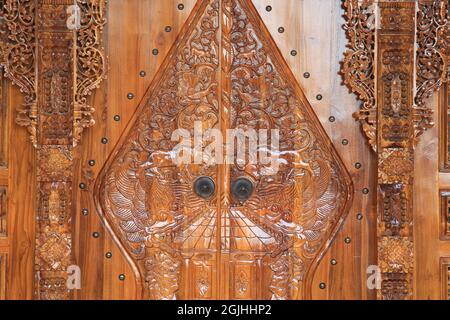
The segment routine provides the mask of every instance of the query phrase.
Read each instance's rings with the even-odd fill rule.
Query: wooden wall
[[[352,176],[355,189],[354,202],[345,223],[320,264],[313,280],[313,299],[373,299],[376,293],[366,288],[366,270],[368,265],[375,264],[376,211],[375,207],[376,165],[374,156],[352,115],[359,107],[359,102],[342,84],[339,69],[346,43],[340,0],[252,0],[272,34]],[[85,133],[75,155],[76,163],[73,221],[74,225],[73,246],[76,264],[82,268],[82,289],[74,293],[74,299],[134,299],[139,295],[133,271],[103,227],[95,210],[92,191],[97,176],[143,96],[146,89],[171,46],[194,4],[195,0],[110,0],[104,42],[109,61],[108,77],[92,97],[95,113],[96,125]],[[35,203],[34,176],[34,154],[25,129],[14,124],[14,117],[10,117],[9,152],[8,226],[9,242],[15,244],[8,249],[8,266],[7,297],[11,299],[30,299],[33,293],[33,260]],[[438,180],[441,186],[450,188],[450,176],[437,174],[438,127],[424,134],[416,153],[415,219],[416,269],[416,294],[418,298],[440,298],[439,258],[450,253],[450,245],[439,241]],[[9,91],[8,112],[12,113],[21,102],[20,94],[13,88]],[[78,188],[80,182],[88,185],[84,191]],[[295,56],[290,55],[292,49],[299,53]],[[177,7],[181,2],[184,6],[183,11]],[[278,32],[279,27],[285,28],[283,33]],[[271,11],[265,10],[268,5],[272,7]]]

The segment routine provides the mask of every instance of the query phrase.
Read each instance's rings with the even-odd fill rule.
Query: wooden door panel
[[[246,1],[214,1],[198,3],[150,86],[127,131],[119,142],[97,183],[98,206],[108,228],[139,269],[139,275],[149,297],[153,299],[167,299],[191,297],[266,299],[284,299],[309,297],[312,279],[310,275],[344,218],[351,198],[351,183],[347,173],[313,113],[309,104],[274,44],[253,6]],[[258,162],[244,164],[216,159],[218,166],[208,166],[203,161],[198,165],[174,165],[173,153],[177,143],[171,139],[173,132],[182,128],[191,137],[196,134],[195,121],[199,121],[203,130],[218,128],[225,134],[231,129],[278,129],[280,133],[280,151],[283,155],[275,172],[266,174],[267,166]],[[246,202],[234,200],[230,192],[232,183],[243,176],[254,185],[255,191]],[[202,199],[192,192],[193,185],[200,176],[206,176],[216,182],[218,192],[210,199]],[[196,286],[185,287],[188,291],[180,292],[181,274]],[[200,252],[204,270],[200,272],[196,261]],[[194,162],[197,149],[189,162]]]
[[[25,100],[18,88],[2,77],[0,88],[0,299],[39,298],[51,297],[57,283],[42,281],[50,290],[39,297],[40,276],[47,268],[38,239],[42,232],[41,213],[57,188],[72,217],[66,225],[71,235],[70,262],[81,269],[81,289],[63,292],[71,299],[140,299],[144,298],[233,299],[309,298],[314,299],[375,299],[378,291],[367,287],[367,267],[400,262],[414,243],[413,265],[408,286],[412,298],[448,299],[448,259],[450,247],[445,234],[448,212],[444,198],[450,186],[446,165],[448,88],[443,89],[440,98],[425,99],[444,82],[442,62],[448,51],[443,40],[448,22],[442,0],[399,1],[394,4],[375,3],[381,10],[371,12],[373,1],[287,0],[270,1],[254,0],[207,1],[185,0],[111,0],[105,8],[106,25],[90,35],[103,38],[93,46],[106,58],[106,78],[87,100],[76,100],[93,107],[86,113],[93,118],[77,146],[73,146],[69,188],[61,191],[63,184],[55,180],[38,183],[45,176],[38,164],[53,163],[42,156],[51,154],[38,146],[46,130],[42,116],[34,122],[22,121],[46,104],[60,106],[58,93],[46,101],[44,81],[34,82],[34,76],[46,80],[41,68],[53,65],[41,60],[42,47],[25,46],[37,54],[17,85],[34,84],[25,88]],[[416,36],[417,49],[412,40],[407,44],[417,60],[403,65],[417,85],[408,84],[409,103],[424,110],[418,128],[433,117],[435,125],[414,141],[409,141],[414,152],[414,175],[410,241],[405,247],[399,242],[382,242],[391,236],[383,233],[381,201],[387,194],[379,188],[378,161],[380,156],[371,149],[377,144],[376,131],[381,122],[365,117],[389,104],[376,89],[385,66],[382,53],[391,45],[381,40],[397,32]],[[288,153],[277,175],[269,177],[259,174],[260,166],[231,163],[209,165],[191,164],[179,168],[169,161],[168,153],[175,143],[169,140],[171,132],[178,128],[193,129],[192,120],[201,120],[203,129],[216,128],[225,134],[228,129],[281,129],[281,151]],[[197,196],[192,187],[199,176],[211,176],[217,190],[207,201]],[[249,200],[236,201],[231,185],[241,177],[249,179],[255,188]],[[29,0],[19,4],[28,7],[23,13],[60,11],[73,2],[62,0],[52,7],[45,0],[33,10]],[[23,30],[38,38],[63,26],[63,19],[55,23]],[[385,297],[396,297],[404,282],[391,279],[383,282]],[[358,94],[370,111],[361,113],[361,104],[344,84],[363,79]],[[0,55],[0,63],[14,72],[21,61]],[[386,16],[397,9],[406,19],[386,24]],[[66,278],[54,250],[47,250],[61,276]],[[54,39],[42,45],[56,52],[65,46]],[[79,127],[76,120],[71,132],[59,138],[78,139]],[[432,54],[433,72],[427,74],[427,52]],[[37,110],[30,108],[29,98],[35,97]],[[18,114],[19,123],[28,125],[29,133],[15,123]],[[17,9],[9,0],[4,2],[9,11]],[[82,25],[94,28],[85,16]],[[28,141],[37,136],[38,148]],[[362,130],[353,116],[359,114]],[[218,2],[205,13],[206,5]],[[34,22],[38,25],[42,15],[37,15]],[[96,78],[86,73],[89,82]],[[362,15],[350,16],[361,9]],[[380,40],[376,51],[374,39]],[[210,15],[203,21],[200,14]],[[0,24],[6,23],[2,14]]]

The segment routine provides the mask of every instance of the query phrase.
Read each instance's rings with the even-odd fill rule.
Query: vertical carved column
[[[417,139],[424,131],[433,126],[432,111],[426,104],[425,100],[438,90],[442,83],[448,80],[448,57],[449,51],[448,4],[446,0],[377,0],[343,0],[346,22],[344,28],[350,41],[342,65],[342,73],[345,83],[364,103],[356,116],[361,122],[370,144],[378,156],[378,225],[377,229],[378,241],[378,264],[382,273],[381,289],[378,293],[378,299],[408,299],[413,297],[413,274],[414,256],[413,233],[413,207],[414,149]],[[373,3],[378,6],[378,14],[375,18]],[[374,30],[369,27],[376,21],[378,29]],[[376,38],[376,48],[370,44]]]
[[[71,263],[71,212],[73,160],[72,153],[73,138],[74,92],[74,66],[75,33],[67,28],[67,6],[73,4],[72,0],[56,1],[43,0],[38,2],[36,18],[36,38],[37,94],[37,158],[38,212],[37,216],[35,265],[36,271],[36,297],[42,299],[66,299],[68,295],[68,289],[66,285],[67,273],[67,268]]]
[[[105,0],[26,0],[22,1],[6,0],[3,15],[4,21],[0,61],[5,68],[5,75],[19,86],[25,97],[24,105],[18,109],[16,123],[28,128],[30,139],[36,149],[36,171],[37,195],[35,266],[35,298],[40,299],[67,299],[69,295],[67,268],[72,262],[71,223],[72,205],[73,149],[78,143],[83,129],[93,125],[92,114],[94,109],[87,105],[87,97],[105,76],[105,61],[103,51],[100,45],[102,28],[105,22]]]
[[[378,3],[380,17],[377,41],[377,66],[376,79],[377,83],[378,121],[377,129],[378,135],[377,151],[378,155],[378,264],[382,273],[381,289],[378,293],[379,299],[405,299],[412,298],[413,292],[413,226],[412,207],[414,159],[414,119],[413,115],[414,93],[415,6],[415,1],[383,1]]]

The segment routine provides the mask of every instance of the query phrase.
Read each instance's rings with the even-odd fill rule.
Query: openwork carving
[[[67,1],[61,0],[52,2],[28,0],[23,1],[5,0],[3,16],[3,31],[1,57],[1,61],[5,68],[5,74],[14,84],[18,85],[25,98],[23,106],[18,108],[17,123],[28,128],[33,145],[37,146],[38,127],[42,119],[38,119],[42,109],[37,102],[38,89],[36,85],[36,74],[37,60],[36,35],[41,31],[36,29],[36,4],[39,3],[39,9],[46,5],[55,4],[54,10],[59,10],[59,21],[41,24],[41,28],[45,28],[57,26],[68,30],[66,25],[69,18],[66,11],[68,6],[73,5],[73,1]],[[91,126],[95,123],[92,117],[94,109],[87,104],[87,98],[106,76],[105,58],[101,42],[101,32],[106,21],[105,16],[106,6],[104,0],[77,0],[81,15],[81,25],[77,31],[75,38],[72,33],[67,40],[77,45],[76,54],[76,86],[72,87],[70,91],[62,84],[54,99],[61,98],[63,93],[71,97],[63,102],[74,105],[71,111],[72,119],[65,119],[68,124],[59,124],[58,132],[62,135],[69,133],[73,140],[74,146],[79,142],[83,129]],[[42,85],[51,91],[51,83],[58,83],[59,77],[56,75],[51,78],[44,78]],[[54,17],[39,10],[43,22]],[[73,51],[69,51],[64,62],[68,63],[72,59]],[[73,92],[75,92],[75,103],[72,99]],[[58,42],[57,38],[48,40]],[[70,74],[74,70],[67,70]],[[50,125],[58,124],[55,122]]]
[[[78,0],[76,3],[81,14],[81,25],[70,24],[70,20],[77,21],[73,0],[28,0],[22,1],[6,0],[2,14],[1,63],[5,69],[5,75],[17,85],[24,94],[24,105],[18,109],[16,122],[20,125],[27,127],[37,154],[37,201],[35,267],[35,297],[41,299],[66,299],[70,296],[66,285],[67,269],[72,260],[71,225],[72,200],[73,148],[78,144],[83,129],[94,124],[92,117],[94,109],[87,105],[87,98],[105,76],[106,71],[104,54],[101,46],[101,33],[105,20],[105,0]]]
[[[414,147],[418,136],[432,125],[431,113],[425,105],[423,101],[442,78],[446,65],[443,55],[445,45],[443,39],[449,34],[445,26],[447,20],[443,1],[420,1],[416,27],[416,1],[387,1],[344,0],[346,27],[350,50],[345,53],[342,69],[344,81],[358,96],[364,103],[357,118],[363,121],[363,129],[369,139],[369,143],[378,154],[378,262],[382,270],[382,287],[378,294],[378,299],[408,299],[412,297],[413,278],[412,273],[412,243],[413,239],[412,206],[414,159]],[[418,65],[417,96],[415,96],[415,71],[414,58],[417,53]],[[418,38],[418,49],[416,53],[415,34]],[[375,36],[377,40],[377,52],[374,52]],[[374,88],[376,83],[376,95]]]
[[[4,5],[2,14],[3,20],[2,28],[4,33],[2,38],[1,53],[1,62],[5,69],[5,76],[18,86],[24,95],[24,102],[23,106],[17,109],[17,124],[27,127],[30,134],[32,143],[36,146],[37,124],[37,94],[35,70],[36,62],[36,58],[35,47],[36,43],[35,24],[35,9],[36,1],[32,0],[25,0],[20,2],[12,0],[6,0]]]
[[[354,92],[363,103],[360,111],[355,114],[355,118],[361,122],[363,130],[368,139],[370,144],[375,151],[376,149],[376,132],[377,128],[376,117],[375,80],[374,67],[375,55],[374,51],[375,47],[375,6],[373,0],[344,0],[343,4],[345,11],[344,17],[346,21],[344,28],[349,40],[348,49],[344,54],[344,59],[342,63],[341,71],[344,83]]]
[[[96,183],[97,204],[104,220],[122,248],[136,265],[148,297],[154,299],[195,298],[274,299],[293,299],[309,297],[312,273],[345,216],[351,198],[352,188],[349,176],[314,114],[309,104],[250,1],[232,0],[211,0],[198,2],[181,33],[179,40],[169,53],[130,125]],[[176,142],[171,141],[172,131],[181,128],[193,133],[194,121],[202,121],[203,130],[218,128],[223,134],[229,129],[280,129],[280,171],[264,176],[260,165],[236,163],[221,165],[175,165],[170,157]],[[247,202],[239,202],[231,196],[230,183],[242,175],[251,180],[256,189]],[[211,177],[219,190],[208,200],[198,197],[192,189],[196,178],[205,175]],[[187,287],[180,282],[182,274],[185,281],[193,284]],[[217,271],[211,275],[209,267]]]
[[[415,141],[414,128],[414,62],[415,43],[414,39],[415,27],[415,1],[397,2],[379,2],[380,21],[378,33],[377,74],[378,92],[377,96],[378,122],[378,197],[379,201],[378,212],[378,263],[382,273],[382,286],[378,293],[378,299],[412,299],[413,285],[413,249],[412,196],[414,164],[414,145]]]
[[[87,99],[94,89],[99,87],[102,80],[106,78],[106,58],[102,46],[102,31],[106,21],[106,5],[105,0],[77,0],[76,2],[80,9],[81,17],[81,26],[77,31],[76,44],[77,42],[76,83],[74,123],[74,145],[80,141],[83,129],[94,125],[95,123],[93,116],[95,109],[88,105]]]
[[[450,73],[449,63],[450,49],[450,31],[449,27],[450,15],[448,9],[448,1],[444,0],[421,0],[418,2],[417,23],[417,90],[415,100],[415,137],[419,136],[427,129],[434,125],[432,115],[432,111],[426,104],[427,99],[435,92],[439,90],[442,84],[448,80]]]

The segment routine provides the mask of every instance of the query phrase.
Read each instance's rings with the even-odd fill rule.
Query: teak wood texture
[[[448,104],[449,48],[448,3],[441,0],[396,1],[352,0],[6,0],[1,2],[0,64],[0,299],[450,299],[450,168]],[[229,129],[279,129],[279,171],[269,173],[266,165],[241,162],[174,164],[172,133],[179,128],[191,134],[200,128],[204,132],[214,128],[223,135],[222,145],[229,143]],[[248,199],[238,199],[233,184],[245,177],[253,189]],[[202,198],[194,188],[200,177],[208,177],[214,186],[212,194]],[[80,270],[80,288],[67,288],[67,280]],[[380,271],[379,286],[368,286],[368,276]]]

